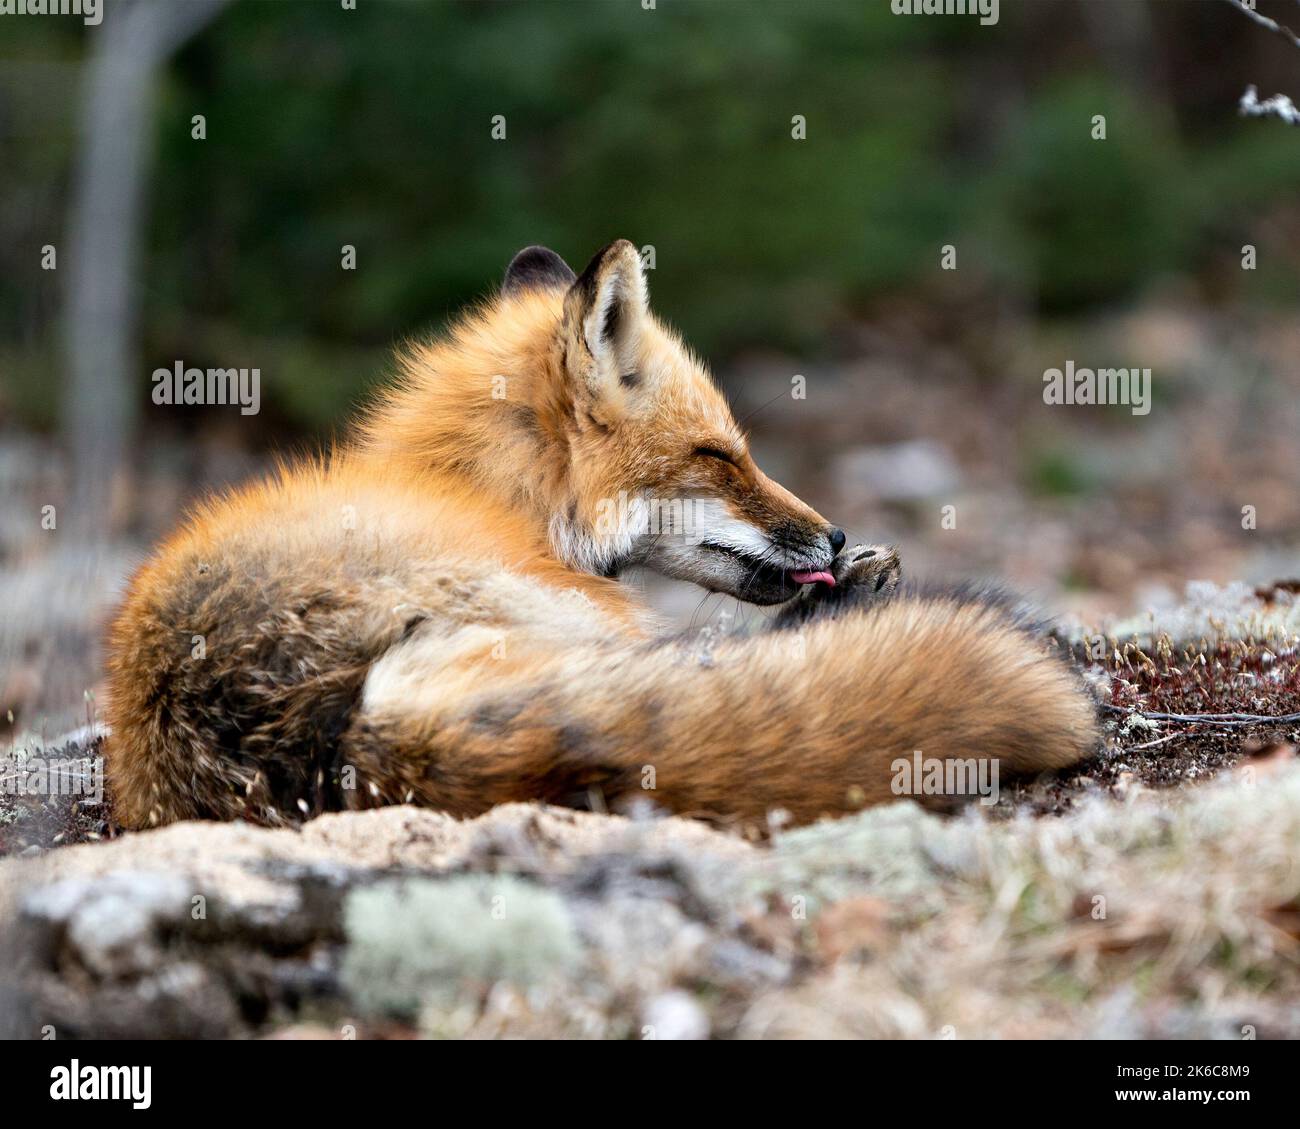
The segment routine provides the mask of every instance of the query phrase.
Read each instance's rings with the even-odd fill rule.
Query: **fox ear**
[[[509,296],[531,289],[569,289],[577,276],[558,254],[548,248],[536,244],[525,248],[516,254],[508,266],[502,284],[502,295]]]
[[[590,364],[584,365],[571,355],[569,364],[578,372],[583,371],[591,390],[598,393],[627,379],[636,370],[641,329],[648,312],[648,296],[639,253],[628,240],[617,240],[597,252],[570,289],[565,299],[565,324],[573,344],[590,357]]]

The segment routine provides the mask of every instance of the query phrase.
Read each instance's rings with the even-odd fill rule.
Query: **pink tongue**
[[[816,571],[800,570],[792,571],[789,575],[792,580],[798,584],[823,583],[830,587],[835,587],[836,583],[835,579],[829,571]]]

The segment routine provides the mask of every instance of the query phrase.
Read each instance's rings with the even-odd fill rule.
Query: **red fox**
[[[801,823],[894,798],[891,765],[919,750],[927,757],[990,758],[1011,774],[1061,768],[1092,753],[1097,741],[1095,708],[1075,674],[1006,607],[958,593],[928,597],[900,592],[898,556],[890,549],[845,545],[846,535],[756,467],[741,430],[704,368],[650,311],[639,253],[621,240],[601,249],[579,277],[550,249],[527,247],[510,262],[500,293],[460,319],[440,341],[406,352],[399,375],[328,454],[201,504],[135,575],[109,636],[108,768],[117,819],[132,828],[197,817],[291,824],[323,811],[412,802],[468,817],[508,800],[626,806],[640,796],[678,814],[761,824],[775,808]],[[655,619],[616,576],[634,564],[760,605],[783,604],[770,630],[701,647],[657,635]]]

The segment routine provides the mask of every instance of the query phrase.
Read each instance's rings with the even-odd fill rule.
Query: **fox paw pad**
[[[901,564],[897,550],[893,546],[871,545],[856,545],[842,551],[833,563],[832,570],[839,587],[856,589],[864,593],[883,599],[893,594],[901,579]]]

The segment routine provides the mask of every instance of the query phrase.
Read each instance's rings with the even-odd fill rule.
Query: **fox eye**
[[[693,454],[694,456],[712,458],[726,463],[733,466],[737,465],[733,456],[722,450],[711,446],[704,445],[695,447]]]

